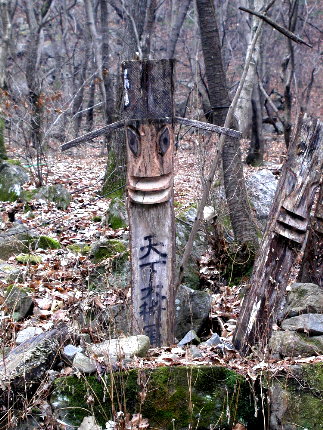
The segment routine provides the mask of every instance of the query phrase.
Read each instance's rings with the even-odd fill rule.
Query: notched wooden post
[[[256,346],[260,351],[264,351],[270,336],[273,324],[279,317],[280,308],[286,289],[291,269],[301,248],[306,240],[306,233],[316,190],[319,183],[323,164],[323,142],[322,123],[318,120],[305,116],[303,120],[299,122],[295,138],[289,149],[287,160],[283,168],[273,205],[261,248],[249,283],[250,288],[243,301],[241,311],[233,341],[235,346],[243,354],[247,354],[251,347]]]
[[[150,339],[152,345],[158,346],[174,342],[174,293],[173,289],[175,252],[174,251],[175,237],[173,199],[173,164],[174,136],[172,120],[173,116],[173,62],[169,60],[147,61],[130,61],[123,63],[124,101],[123,119],[125,120],[128,164],[127,174],[128,208],[131,237],[132,292],[133,318],[133,329],[137,332],[144,332]]]

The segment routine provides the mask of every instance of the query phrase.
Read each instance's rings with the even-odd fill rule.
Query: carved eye
[[[159,153],[162,155],[164,155],[168,149],[170,145],[170,139],[169,132],[168,128],[165,128],[161,134],[159,138]]]
[[[136,157],[139,155],[140,151],[140,143],[138,134],[133,130],[134,129],[129,128],[127,130],[127,139],[129,147],[131,151]]]

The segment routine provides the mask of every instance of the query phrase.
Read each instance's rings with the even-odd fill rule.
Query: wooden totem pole
[[[323,159],[323,139],[322,124],[319,120],[306,116],[299,121],[295,137],[289,148],[287,160],[283,168],[261,248],[249,283],[250,287],[244,299],[233,342],[236,348],[245,356],[255,344],[259,351],[264,351],[270,337],[273,323],[279,321],[282,302],[284,297],[291,269],[306,239],[306,234],[316,191],[322,175]]]
[[[174,135],[173,126],[175,122],[179,124],[206,131],[219,133],[238,138],[242,137],[238,131],[186,118],[174,117],[173,100],[173,78],[174,60],[143,60],[125,62],[122,67],[123,83],[123,112],[121,120],[64,143],[61,147],[63,151],[86,142],[101,135],[105,135],[124,127],[126,136],[128,165],[127,176],[128,208],[131,240],[130,247],[131,255],[133,323],[133,331],[139,333],[143,332],[149,336],[152,345],[156,346],[169,344],[174,341],[174,288],[176,283],[174,274],[175,256],[175,235],[173,201],[173,167]],[[208,183],[212,183],[212,177]]]
[[[153,61],[152,60],[124,62],[122,71],[124,82],[124,105],[123,116],[126,126],[127,158],[128,162],[127,177],[129,223],[131,234],[132,300],[135,332],[143,332],[149,337],[152,344],[158,346],[173,342],[174,298],[173,284],[174,280],[175,240],[173,197],[173,162],[174,136],[172,120],[173,116],[173,62],[169,60]]]

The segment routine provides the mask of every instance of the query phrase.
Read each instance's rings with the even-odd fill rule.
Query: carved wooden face
[[[126,128],[128,163],[128,187],[129,197],[135,202],[143,204],[152,204],[164,202],[170,199],[172,191],[173,179],[173,150],[174,142],[173,129],[171,125],[149,124],[141,124],[138,129],[130,126]]]

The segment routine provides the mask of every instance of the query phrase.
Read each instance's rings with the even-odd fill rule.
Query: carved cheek
[[[129,148],[135,157],[138,157],[140,154],[140,138],[136,131],[130,128],[127,128],[127,141]]]

